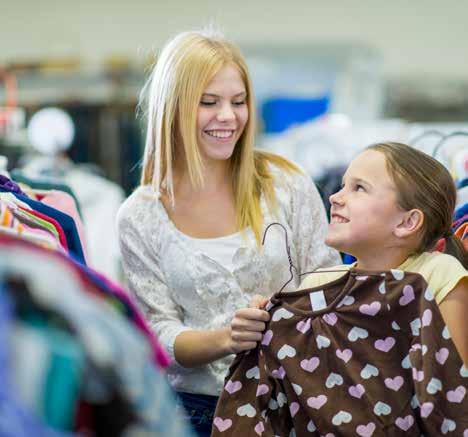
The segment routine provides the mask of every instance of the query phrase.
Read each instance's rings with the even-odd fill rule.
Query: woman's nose
[[[233,110],[230,104],[225,104],[221,106],[220,110],[217,115],[217,119],[220,121],[229,121],[234,119],[235,115]]]

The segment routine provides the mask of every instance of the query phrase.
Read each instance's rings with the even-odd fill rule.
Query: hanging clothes
[[[24,195],[13,193],[16,198],[30,206],[35,211],[57,221],[63,230],[66,237],[66,244],[68,248],[69,254],[82,263],[86,264],[80,239],[75,223],[71,217],[54,208],[35,200],[33,200]],[[0,187],[0,191],[6,191],[5,189]]]
[[[12,367],[16,364],[13,359],[11,350],[13,322],[14,318],[12,301],[3,288],[0,293],[0,380],[2,383],[0,385],[0,435],[4,436],[27,437],[33,436],[42,437],[69,437],[73,434],[55,430],[48,426],[24,406],[23,400],[18,395],[17,387],[14,386],[12,378]]]
[[[92,280],[87,279],[85,267],[62,254],[44,249],[24,241],[0,236],[0,275],[1,283],[16,307],[22,322],[29,322],[28,326],[16,324],[12,338],[17,356],[24,358],[13,367],[16,381],[25,381],[21,391],[23,395],[47,423],[70,431],[85,432],[88,428],[96,431],[94,435],[124,435],[191,436],[183,419],[174,413],[175,399],[164,375],[154,363],[154,352],[147,333],[126,317],[138,311],[129,299],[119,299],[116,294],[103,293],[103,280],[98,288],[99,274]],[[52,414],[58,410],[54,405],[57,400],[63,414]],[[69,421],[76,416],[76,422]],[[54,399],[49,396],[56,392]]]
[[[118,210],[124,199],[124,192],[118,185],[73,163],[68,158],[54,159],[42,156],[31,160],[23,168],[12,171],[12,176],[24,180],[28,179],[32,187],[37,186],[41,183],[58,184],[66,184],[77,199],[83,221],[84,236],[83,240],[86,247],[87,257],[91,266],[115,281],[122,281],[122,275],[120,260],[120,253],[115,224],[115,219]]]

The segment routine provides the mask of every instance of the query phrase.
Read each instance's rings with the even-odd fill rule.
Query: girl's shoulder
[[[430,290],[439,304],[457,284],[462,279],[468,277],[468,270],[465,269],[458,259],[451,255],[435,251],[433,252],[423,252],[422,254],[411,257],[399,268],[407,272],[420,274],[425,280]]]

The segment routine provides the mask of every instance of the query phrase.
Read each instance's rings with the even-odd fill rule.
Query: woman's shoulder
[[[273,180],[274,186],[296,190],[307,188],[312,182],[310,177],[299,164],[280,155],[269,152],[261,151],[257,151],[257,154],[263,159],[270,174]]]
[[[144,227],[150,223],[155,224],[161,219],[161,215],[159,205],[160,201],[159,196],[149,185],[144,185],[138,187],[122,204],[119,209],[117,216],[117,224],[119,229],[125,226]]]

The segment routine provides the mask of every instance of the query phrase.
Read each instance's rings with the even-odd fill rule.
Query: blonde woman
[[[256,347],[269,316],[262,308],[262,300],[276,292],[285,284],[290,275],[284,232],[280,227],[271,227],[263,246],[261,241],[264,230],[271,222],[280,222],[288,232],[292,261],[300,273],[339,263],[339,254],[324,244],[327,223],[324,208],[316,188],[297,166],[278,156],[254,150],[255,118],[254,96],[246,64],[238,49],[219,35],[200,32],[186,32],[178,35],[163,48],[146,87],[147,129],[141,184],[122,206],[118,218],[118,229],[124,268],[130,286],[145,312],[147,319],[175,362],[167,374],[200,435],[210,435],[212,417],[232,355]],[[296,274],[287,289],[296,289],[300,279]]]

